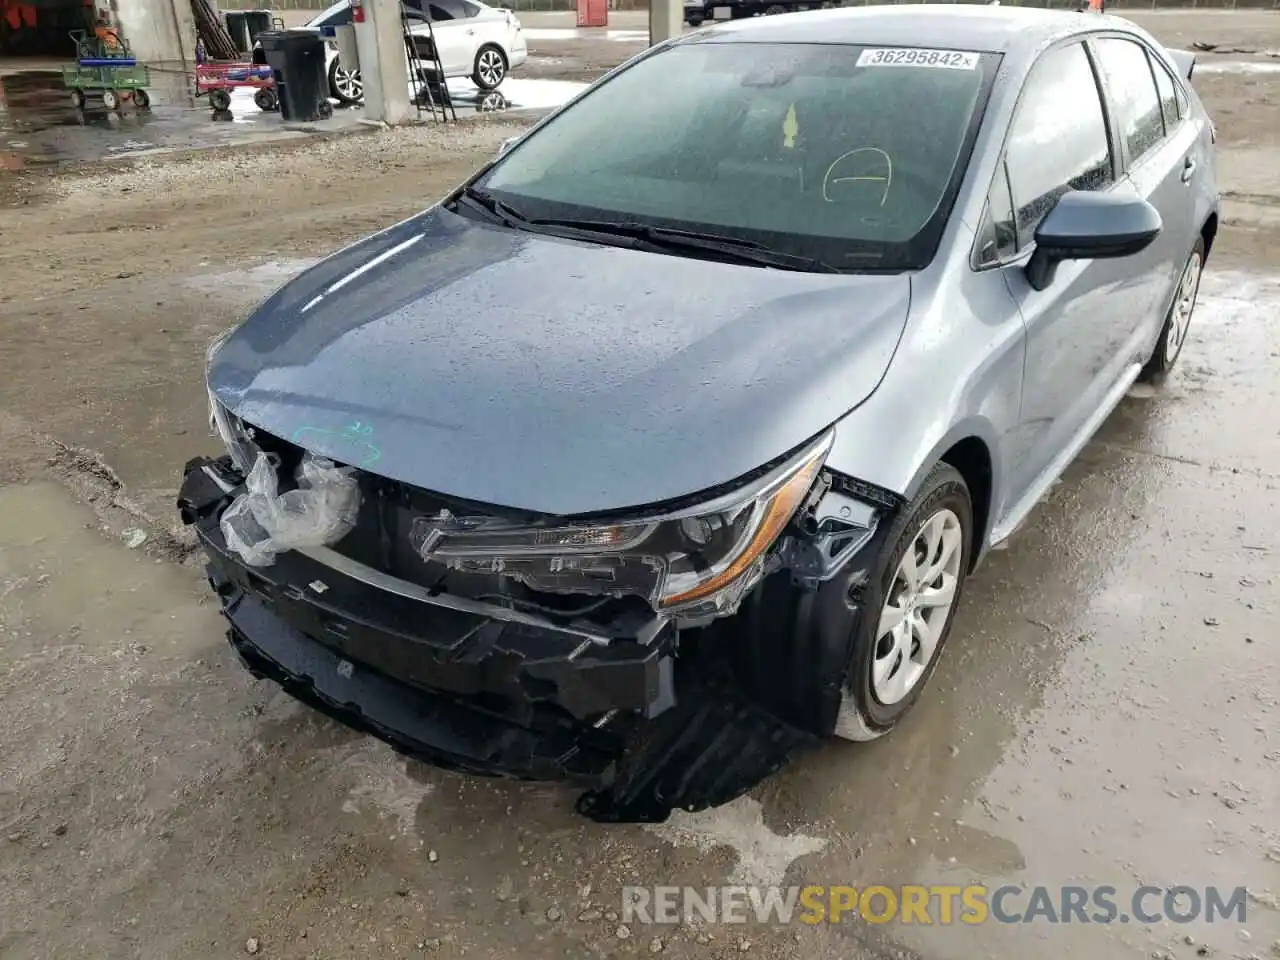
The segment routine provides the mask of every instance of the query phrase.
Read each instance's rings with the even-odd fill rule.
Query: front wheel
[[[504,81],[507,70],[507,61],[501,50],[494,46],[486,46],[477,51],[472,78],[474,84],[482,90],[489,91],[497,88]]]
[[[1181,275],[1178,287],[1150,358],[1141,373],[1140,379],[1149,382],[1162,380],[1168,374],[1184,346],[1189,326],[1196,304],[1205,255],[1204,238],[1198,238]]]
[[[851,648],[850,666],[833,733],[842,738],[862,741],[874,739],[890,731],[916,702],[936,666],[952,626],[972,552],[973,525],[971,496],[961,473],[942,462],[931,471],[914,500],[898,515],[863,596],[864,615],[858,618]]]
[[[113,90],[105,90],[102,95],[102,101],[105,108],[109,111],[114,111],[118,109],[120,105],[120,99],[118,94]]]

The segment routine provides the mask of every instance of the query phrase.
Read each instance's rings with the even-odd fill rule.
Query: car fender
[[[991,468],[989,499],[976,510],[987,518],[983,541],[1008,496],[1007,484],[1009,439],[1018,434],[1026,345],[1023,321],[1001,278],[992,271],[971,271],[967,263],[954,257],[951,264],[937,274],[914,281],[913,310],[897,352],[876,391],[838,422],[833,446],[826,462],[832,470],[912,500],[930,471],[950,448],[966,438],[977,438],[986,448]]]

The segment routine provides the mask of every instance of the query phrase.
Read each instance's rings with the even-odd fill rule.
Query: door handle
[[[1194,174],[1197,165],[1195,159],[1189,156],[1185,159],[1183,169],[1181,175],[1181,180],[1184,184],[1190,182]]]

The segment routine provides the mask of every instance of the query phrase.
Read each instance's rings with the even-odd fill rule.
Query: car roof
[[[1065,37],[1101,29],[1133,31],[1133,25],[1121,19],[1101,14],[995,5],[953,4],[913,4],[909,5],[885,5],[813,11],[729,21],[684,37],[684,42],[721,42],[867,44],[955,49],[978,52],[1030,52]]]

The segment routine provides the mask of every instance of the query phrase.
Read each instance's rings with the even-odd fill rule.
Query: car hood
[[[894,354],[910,304],[908,276],[813,274],[720,263],[561,239],[479,223],[438,207],[336,253],[291,281],[259,307],[218,349],[211,360],[208,384],[221,403],[251,425],[324,455],[415,486],[495,505],[561,515],[590,513],[657,503],[710,489],[745,475],[803,443],[865,399],[876,387]]]

